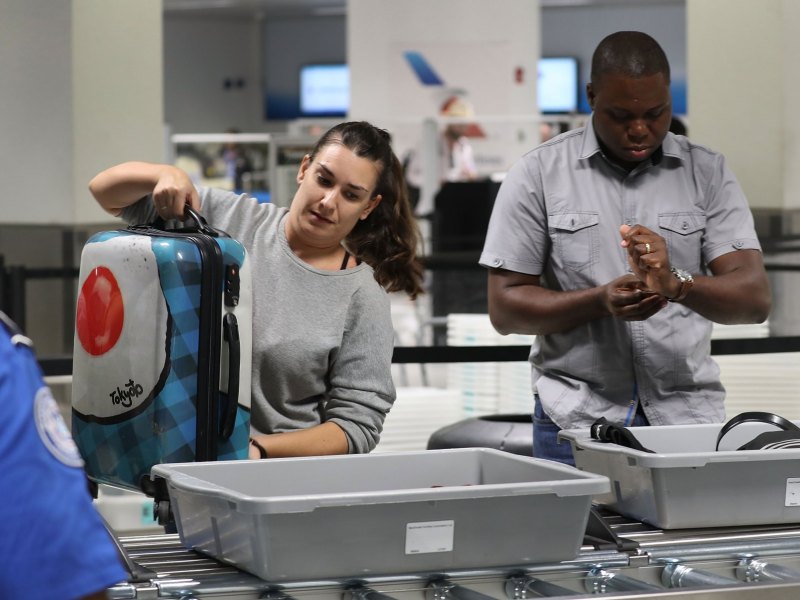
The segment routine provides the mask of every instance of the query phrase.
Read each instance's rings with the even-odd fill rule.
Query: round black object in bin
[[[429,437],[427,449],[469,448],[473,447],[498,449],[512,453],[527,456],[532,456],[533,435],[532,414],[502,414],[469,418],[438,429]]]

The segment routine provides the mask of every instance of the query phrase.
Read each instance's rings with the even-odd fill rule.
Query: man
[[[127,579],[117,551],[92,503],[81,458],[48,387],[44,384],[28,338],[24,337],[4,314],[0,311],[0,465],[3,514],[0,527],[0,598],[55,599],[73,600],[79,598],[98,600],[106,598],[106,588]]]
[[[768,283],[747,200],[721,155],[668,132],[672,116],[669,63],[657,41],[641,32],[617,32],[603,39],[595,50],[587,93],[593,112],[587,127],[564,133],[528,153],[509,171],[498,193],[480,263],[488,269],[489,313],[498,332],[537,335],[531,354],[535,395],[534,422],[534,456],[574,463],[568,444],[557,444],[558,428],[589,427],[599,416],[622,425],[705,423],[724,421],[724,389],[709,351],[712,323],[757,323],[766,320],[772,303]]]

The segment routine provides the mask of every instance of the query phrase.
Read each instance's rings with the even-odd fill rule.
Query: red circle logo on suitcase
[[[124,304],[118,283],[110,269],[104,266],[98,266],[91,271],[84,282],[77,301],[76,332],[82,347],[90,354],[94,356],[102,355],[115,345],[120,336],[124,322]]]

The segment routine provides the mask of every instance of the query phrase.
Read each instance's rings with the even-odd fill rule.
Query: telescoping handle
[[[240,382],[240,373],[241,357],[240,338],[237,319],[233,313],[227,312],[223,320],[223,338],[228,344],[228,355],[229,359],[228,370],[228,400],[224,417],[220,425],[220,437],[224,441],[230,438],[233,432],[237,413]]]

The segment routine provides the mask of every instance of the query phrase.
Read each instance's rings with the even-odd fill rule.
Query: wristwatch
[[[681,284],[678,294],[673,298],[668,298],[668,301],[673,302],[678,302],[686,298],[694,282],[693,276],[688,271],[672,266],[670,269],[671,273],[678,279]]]

